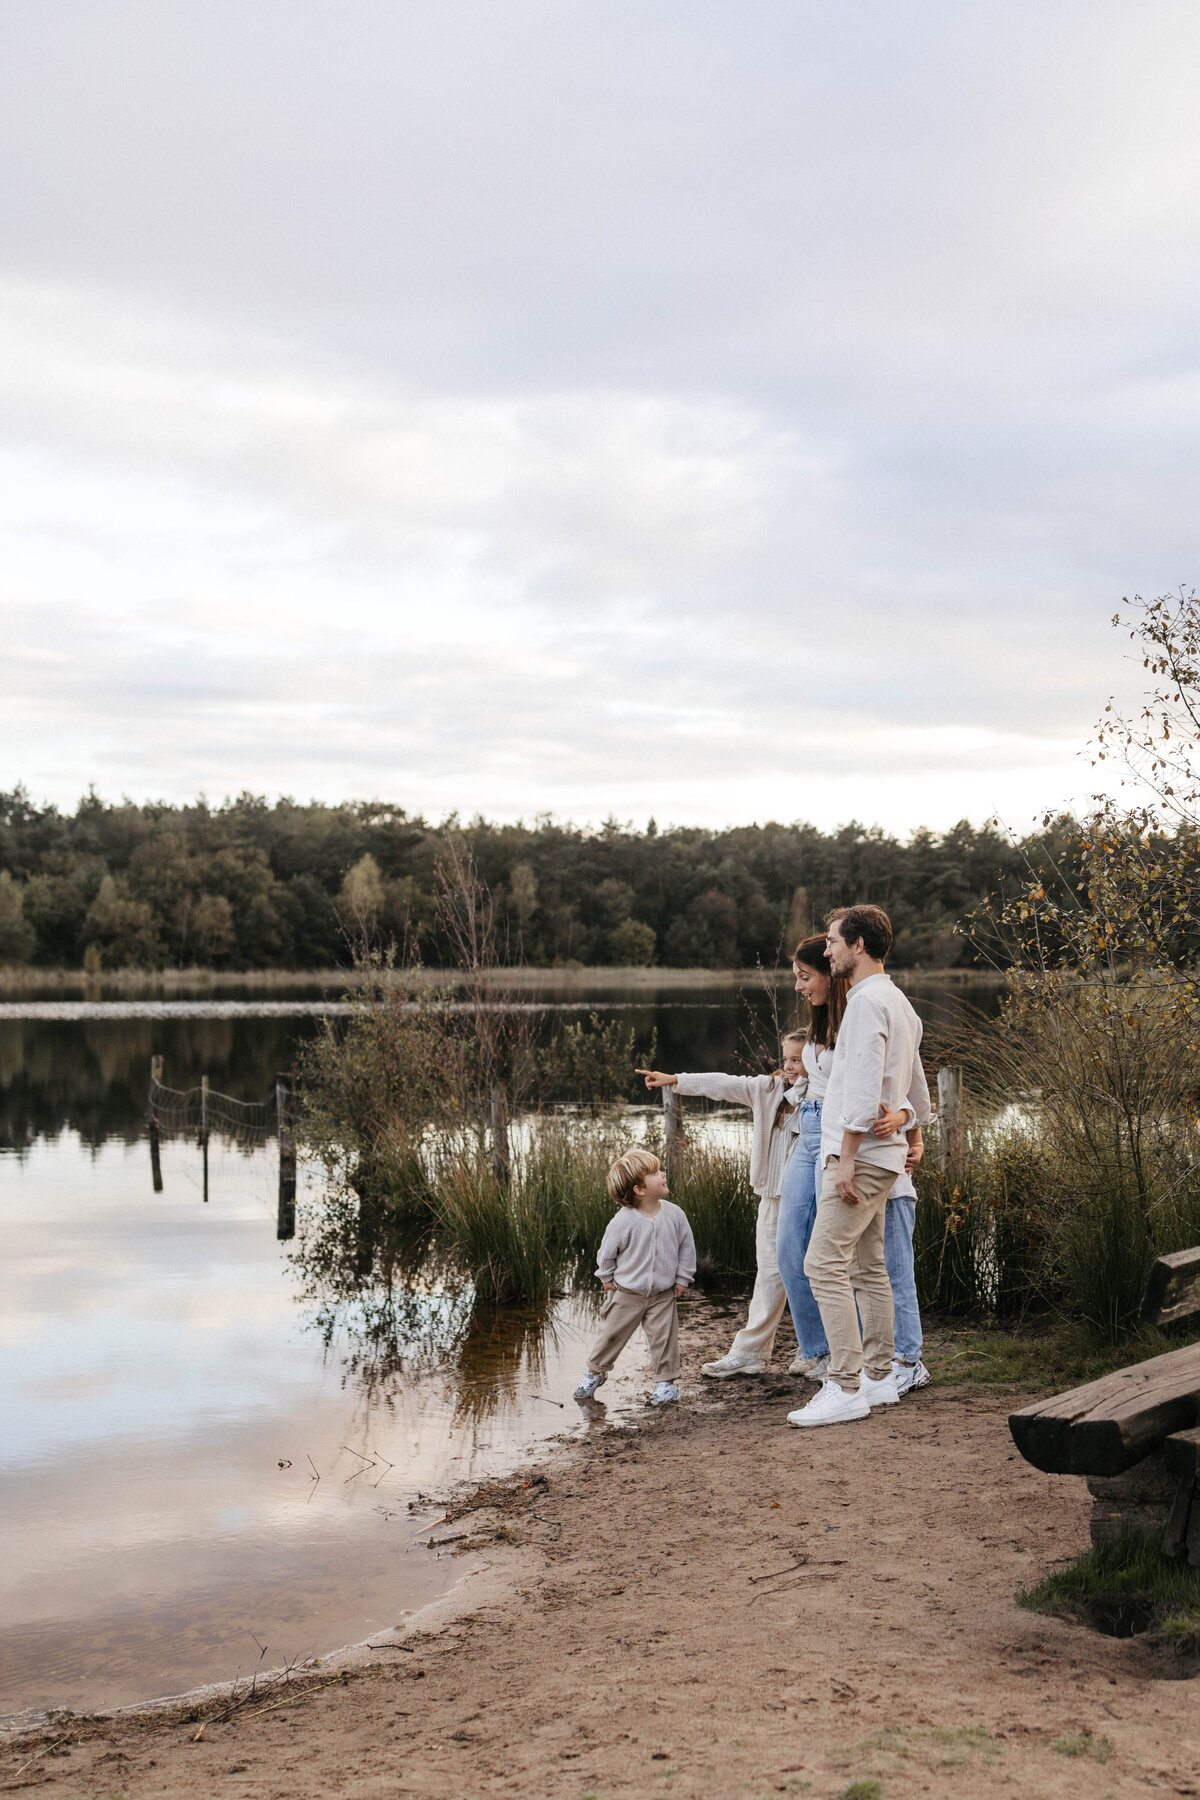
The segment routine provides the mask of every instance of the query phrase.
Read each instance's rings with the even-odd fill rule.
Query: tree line
[[[494,905],[502,958],[545,967],[579,965],[742,967],[773,964],[833,906],[865,898],[887,907],[896,926],[895,963],[947,967],[974,960],[974,950],[954,927],[989,895],[1027,873],[1031,846],[1014,845],[995,829],[961,822],[942,834],[920,829],[906,840],[854,822],[828,834],[804,823],[740,826],[717,831],[693,827],[635,829],[611,820],[593,831],[541,818],[531,825],[450,819],[437,824],[378,801],[327,805],[245,795],[218,806],[108,803],[89,792],[71,813],[36,805],[21,787],[0,795],[0,962],[98,970],[202,966],[218,970],[327,968],[348,961],[348,944],[365,927],[380,943],[395,939],[435,967],[451,960],[437,906],[438,870],[451,841],[470,854]]]

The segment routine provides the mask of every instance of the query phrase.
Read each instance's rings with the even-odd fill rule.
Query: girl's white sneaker
[[[861,1420],[869,1417],[871,1409],[869,1402],[861,1392],[847,1393],[832,1379],[826,1379],[815,1397],[802,1408],[788,1414],[788,1423],[802,1427],[812,1427]]]
[[[659,1383],[649,1397],[649,1404],[653,1406],[659,1406],[679,1401],[681,1397],[679,1388],[673,1383],[666,1381]]]
[[[714,1379],[725,1379],[743,1375],[761,1375],[766,1373],[766,1364],[759,1358],[750,1358],[740,1359],[727,1355],[717,1360],[702,1365],[702,1375]]]

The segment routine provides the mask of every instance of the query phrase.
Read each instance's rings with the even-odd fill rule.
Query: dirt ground
[[[318,1671],[301,1684],[267,1691],[222,1719],[180,1708],[94,1721],[67,1720],[3,1750],[0,1791],[46,1790],[65,1799],[336,1796],[354,1800],[506,1794],[604,1800],[619,1796],[846,1796],[848,1800],[982,1800],[986,1796],[1123,1796],[1148,1790],[1200,1796],[1200,1684],[1135,1641],[1118,1641],[1016,1608],[1014,1589],[1087,1546],[1087,1499],[1082,1481],[1040,1475],[1016,1456],[1004,1420],[1016,1396],[938,1384],[863,1423],[805,1434],[786,1426],[785,1411],[813,1389],[785,1376],[726,1384],[689,1382],[681,1406],[617,1426],[599,1417],[588,1437],[452,1514],[435,1535],[481,1554],[488,1571],[463,1583],[455,1617],[368,1654],[373,1667]],[[727,1343],[728,1324],[697,1307],[685,1319],[686,1368]]]

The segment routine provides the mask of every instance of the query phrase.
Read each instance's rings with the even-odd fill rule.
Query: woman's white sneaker
[[[870,1408],[888,1405],[898,1404],[900,1398],[894,1369],[884,1377],[877,1379],[870,1378],[864,1370],[861,1379],[860,1392],[866,1399]]]
[[[743,1375],[761,1375],[766,1373],[766,1364],[759,1358],[737,1358],[727,1355],[718,1360],[702,1365],[702,1374],[707,1377],[720,1380]]]
[[[896,1359],[893,1363],[893,1372],[895,1376],[898,1394],[902,1396],[909,1392],[929,1385],[931,1381],[931,1374],[921,1360],[911,1364]]]
[[[846,1393],[833,1379],[826,1379],[823,1383],[817,1395],[802,1408],[788,1414],[788,1423],[801,1427],[820,1426],[865,1419],[870,1415],[870,1404],[862,1392]]]

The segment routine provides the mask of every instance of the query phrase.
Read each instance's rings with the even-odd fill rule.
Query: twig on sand
[[[753,1584],[774,1579],[780,1576],[792,1573],[809,1561],[806,1553],[800,1553],[797,1560],[781,1570],[748,1576],[748,1580]]]

